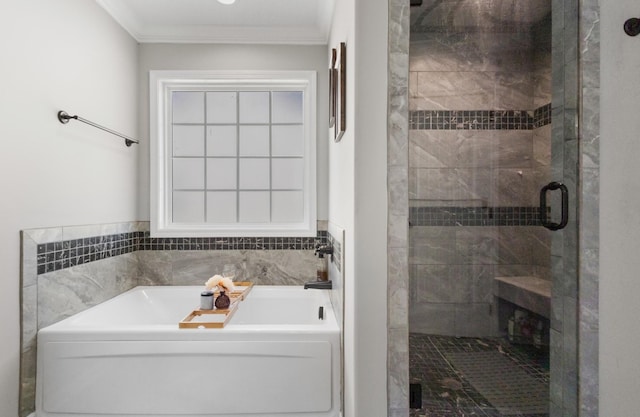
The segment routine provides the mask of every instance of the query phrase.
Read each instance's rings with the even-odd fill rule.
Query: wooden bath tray
[[[244,300],[252,288],[253,283],[247,282],[234,282],[234,290],[228,294],[231,302],[228,309],[222,309],[204,310],[198,309],[194,310],[181,321],[179,323],[179,328],[223,328],[231,318],[237,309],[240,302]],[[219,291],[214,291],[214,299],[219,295]]]

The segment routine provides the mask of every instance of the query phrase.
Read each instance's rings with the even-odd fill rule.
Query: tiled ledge
[[[494,277],[494,295],[542,316],[546,318],[550,318],[551,281],[533,276],[516,276],[512,277]]]

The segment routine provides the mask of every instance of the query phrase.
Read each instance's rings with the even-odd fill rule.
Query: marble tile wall
[[[316,238],[224,238],[218,239],[184,238],[150,239],[148,222],[125,223],[26,230],[22,232],[22,330],[20,416],[26,416],[34,410],[37,330],[79,312],[139,285],[202,285],[211,276],[231,266],[236,268],[236,280],[248,280],[260,285],[299,285],[315,279],[319,262],[313,253],[314,243],[327,241],[326,222],[318,222],[320,230]]]
[[[578,6],[580,13],[578,33],[579,43],[579,86],[582,100],[579,106],[580,145],[579,156],[581,170],[580,177],[580,221],[579,238],[580,258],[579,263],[578,324],[579,356],[578,361],[579,415],[585,417],[597,417],[599,413],[599,384],[598,380],[599,332],[598,284],[599,276],[599,153],[600,132],[599,109],[600,85],[600,15],[599,2],[595,0],[581,0]]]
[[[409,233],[410,297],[410,331],[459,336],[484,336],[497,334],[496,308],[492,292],[492,277],[500,275],[531,275],[550,279],[550,236],[537,222],[540,188],[551,180],[551,116],[550,19],[529,30],[514,33],[484,32],[469,34],[441,30],[412,32],[410,47],[410,78],[409,187],[411,229]]]
[[[409,320],[408,316],[409,304],[409,264],[408,260],[409,188],[408,180],[409,118],[409,60],[410,6],[407,0],[389,0],[388,34],[388,94],[387,187],[388,214],[387,231],[387,338],[387,358],[388,370],[387,383],[388,403],[387,416],[392,417],[409,417]]]

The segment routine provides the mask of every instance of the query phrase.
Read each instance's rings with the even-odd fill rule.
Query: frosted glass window
[[[204,126],[178,125],[173,126],[173,156],[204,156]]]
[[[150,72],[150,174],[151,178],[150,203],[151,234],[155,237],[316,236],[316,137],[317,73],[313,71],[292,71],[162,70]]]
[[[240,156],[269,156],[269,126],[240,126],[240,130],[239,134],[240,138]]]
[[[239,217],[239,222],[256,223],[268,223],[270,220],[270,192],[240,192],[239,197],[240,204]]]
[[[237,92],[226,92],[209,92],[206,94],[207,108],[207,123],[236,123],[237,119]]]
[[[281,126],[272,126],[272,156],[304,156],[304,131],[302,125],[283,125]]]
[[[240,123],[269,123],[269,115],[270,109],[269,102],[270,92],[240,92],[239,95]]]
[[[234,124],[233,126],[207,126],[207,156],[237,156],[237,128]]]
[[[175,191],[173,194],[173,222],[182,223],[200,223],[204,222],[204,192],[180,191]]]
[[[204,189],[204,158],[173,158],[173,189]]]
[[[223,192],[207,192],[207,223],[233,223],[237,222],[237,192],[221,191]]]
[[[302,189],[304,180],[304,161],[300,158],[278,159],[274,158],[272,161],[272,189]]]
[[[217,190],[230,189],[235,190],[237,187],[237,160],[234,158],[207,158],[207,189],[219,189]]]
[[[272,93],[272,123],[303,123],[303,93],[300,91],[278,91]]]
[[[204,123],[204,92],[173,92],[172,97],[172,123]]]
[[[297,223],[303,221],[304,199],[303,191],[274,191],[272,194],[272,221],[286,223]]]
[[[269,189],[269,159],[262,159],[248,158],[246,159],[240,159],[239,180],[239,188],[244,190],[257,189]]]

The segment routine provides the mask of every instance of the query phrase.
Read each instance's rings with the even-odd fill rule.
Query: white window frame
[[[281,237],[316,236],[317,228],[316,161],[316,71],[150,71],[150,230],[152,236],[161,237]],[[304,177],[303,184],[304,206],[303,220],[298,223],[235,223],[229,224],[213,223],[181,224],[172,222],[171,142],[169,138],[171,121],[171,92],[176,91],[194,91],[248,89],[255,91],[291,90],[303,91],[304,119]]]

